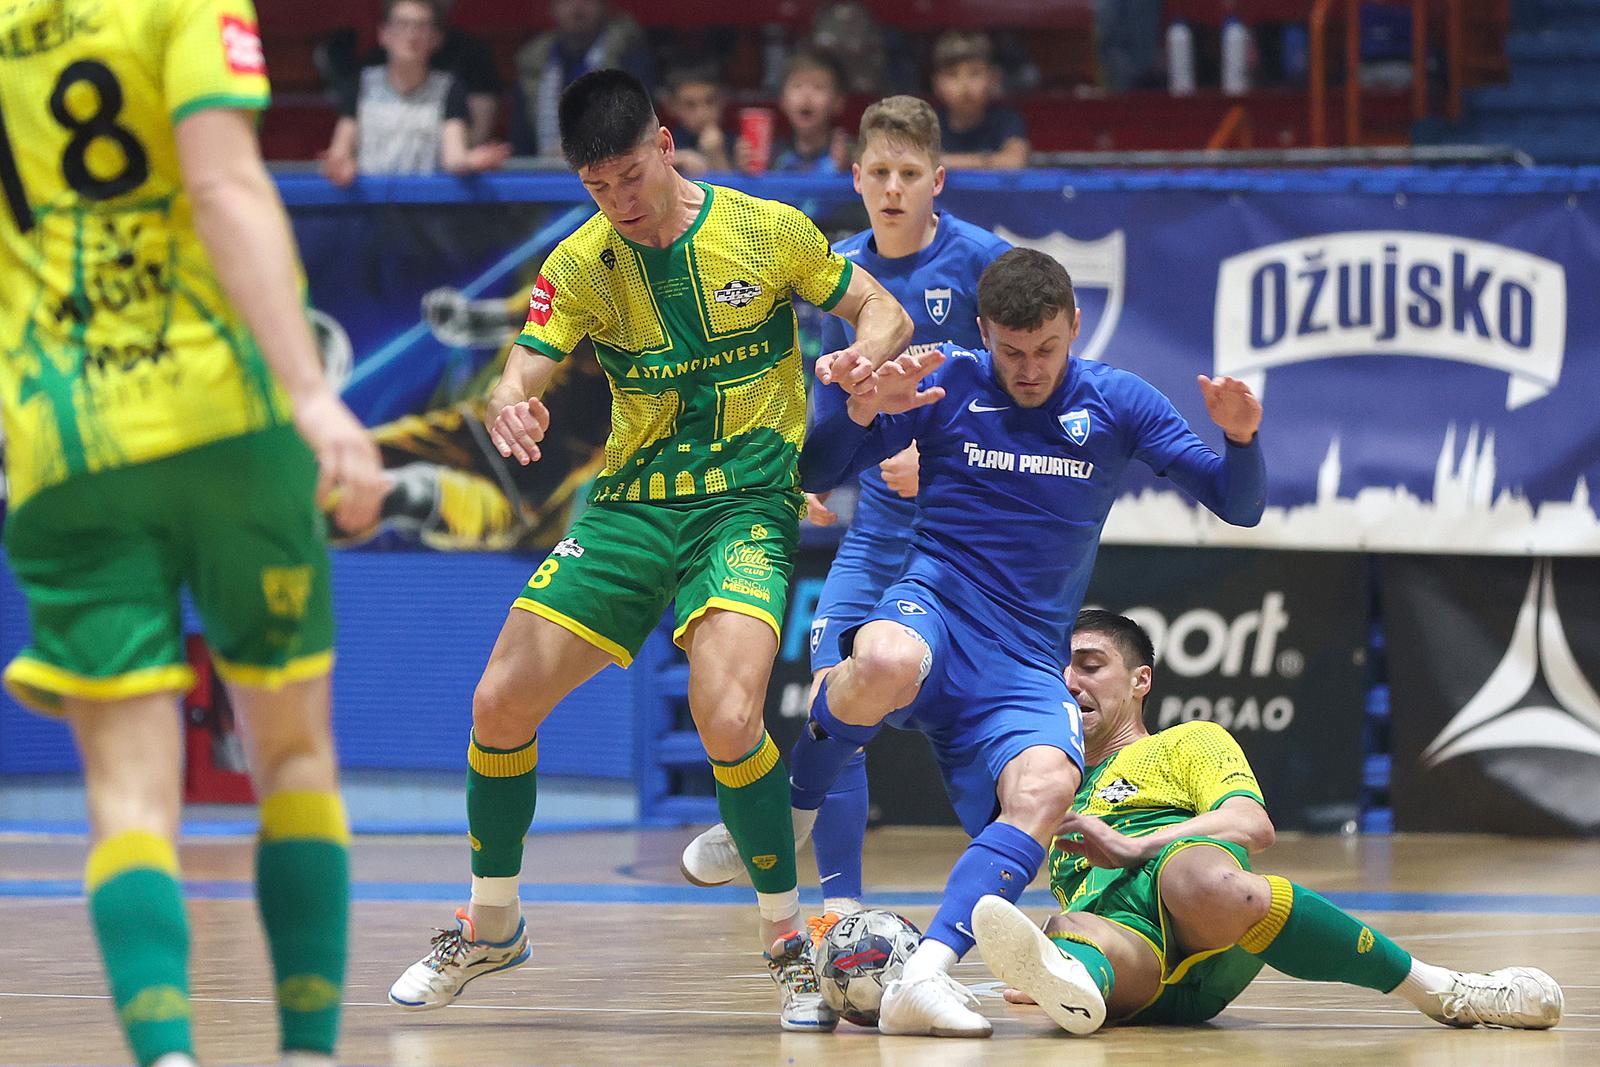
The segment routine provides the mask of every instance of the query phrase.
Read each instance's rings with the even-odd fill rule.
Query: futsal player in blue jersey
[[[982,347],[977,325],[977,283],[985,267],[1012,246],[986,230],[935,209],[934,201],[944,184],[938,117],[927,101],[904,95],[879,100],[862,113],[858,142],[860,154],[852,172],[872,227],[835,244],[833,250],[870,271],[906,309],[915,324],[911,351],[924,351],[950,341],[964,348]],[[831,566],[815,610],[811,631],[812,698],[822,677],[840,661],[838,634],[860,623],[888,585],[901,575],[918,486],[918,454],[914,444],[861,473],[855,514]],[[868,813],[865,752],[858,752],[847,764],[815,818],[814,845],[825,910],[842,914],[861,909],[862,883],[861,855]],[[684,851],[681,868],[689,881],[703,885],[724,884],[746,869],[730,836],[720,825],[698,836]],[[844,350],[853,338],[850,326],[828,315],[822,324],[822,352]],[[823,526],[837,520],[820,495],[807,495],[810,518]],[[799,844],[812,829],[809,811],[796,823]]]
[[[903,571],[860,626],[839,635],[845,658],[822,682],[790,761],[793,803],[801,810],[818,808],[843,767],[886,722],[929,736],[954,807],[973,840],[955,865],[927,937],[884,992],[879,1027],[883,1033],[986,1037],[992,1028],[948,970],[972,945],[971,908],[984,893],[1014,901],[1035,875],[1081,781],[1083,761],[1080,716],[1062,675],[1070,655],[1070,630],[1089,578],[1102,527],[1128,463],[1138,458],[1232,524],[1255,525],[1264,507],[1265,472],[1257,436],[1262,407],[1242,381],[1199,378],[1208,412],[1227,438],[1221,455],[1205,445],[1162,393],[1131,373],[1068,356],[1080,324],[1070,279],[1058,262],[1034,249],[1005,252],[983,273],[977,294],[980,326],[988,351],[942,350],[901,355],[848,397],[837,387],[818,389],[819,421],[801,454],[802,486],[818,492],[918,441],[923,483]],[[817,374],[826,383],[832,368],[823,361]]]

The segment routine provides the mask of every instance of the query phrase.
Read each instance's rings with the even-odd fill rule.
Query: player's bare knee
[[[1211,928],[1238,929],[1239,936],[1266,914],[1270,901],[1270,888],[1264,878],[1230,865],[1208,864],[1169,865],[1162,875],[1161,894],[1163,903],[1181,925],[1190,922],[1202,923]]]
[[[924,661],[928,654],[927,645],[909,629],[898,625],[868,625],[858,634],[849,658],[853,663],[852,680],[861,693],[882,702],[891,703],[909,692],[914,693],[921,681]]]
[[[533,701],[489,671],[479,681],[473,697],[473,732],[478,744],[494,748],[517,748],[532,738],[540,717]]]

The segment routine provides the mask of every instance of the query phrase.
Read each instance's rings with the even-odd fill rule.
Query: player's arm
[[[539,444],[548,429],[550,416],[541,398],[556,373],[559,363],[548,355],[517,342],[511,346],[503,373],[489,396],[486,425],[492,442],[503,457],[515,459],[524,466],[540,458]]]
[[[1058,824],[1056,845],[1064,852],[1085,856],[1096,867],[1131,867],[1147,862],[1175,841],[1188,837],[1207,837],[1241,845],[1253,854],[1269,847],[1275,842],[1275,829],[1263,805],[1256,798],[1235,794],[1224,800],[1215,809],[1198,814],[1190,819],[1165,826],[1151,833],[1134,837],[1122,834],[1098,818],[1071,811]]]
[[[1211,418],[1224,432],[1226,443],[1220,456],[1198,437],[1164,395],[1137,378],[1130,398],[1136,438],[1135,454],[1158,473],[1166,475],[1183,490],[1229,524],[1247,527],[1258,524],[1265,508],[1266,471],[1258,434],[1262,413],[1261,404],[1242,381],[1230,378],[1199,378]]]
[[[826,353],[818,363],[819,375],[826,364],[832,368],[832,380],[850,392],[859,388],[876,369],[906,350],[913,336],[914,325],[909,315],[891,293],[859,265],[855,265],[845,292],[829,312],[849,323],[854,328],[854,340],[841,350]]]
[[[251,111],[228,108],[203,108],[180,119],[174,129],[184,186],[191,203],[194,225],[225,292],[251,331],[263,355],[284,386],[291,400],[296,427],[315,453],[321,472],[317,498],[334,505],[334,518],[342,529],[362,529],[374,522],[386,486],[377,449],[367,433],[330,386],[324,373],[301,299],[301,281],[292,234],[281,202],[261,160]]]

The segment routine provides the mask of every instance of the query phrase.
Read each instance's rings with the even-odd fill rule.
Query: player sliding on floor
[[[1241,381],[1201,379],[1208,410],[1229,440],[1224,458],[1205,445],[1162,394],[1131,373],[1068,357],[1080,323],[1070,279],[1058,262],[1036,250],[1014,249],[996,258],[979,279],[978,313],[989,352],[953,349],[899,356],[848,399],[835,387],[818,391],[822,414],[801,458],[803,486],[819,491],[918,441],[923,481],[906,569],[857,628],[840,635],[845,659],[823,682],[790,760],[796,819],[804,827],[847,762],[887,721],[928,734],[962,825],[975,838],[952,870],[940,909],[900,978],[886,985],[879,1023],[882,1033],[986,1037],[992,1028],[947,971],[971,946],[971,908],[986,893],[1015,897],[1032,879],[1081,779],[1082,751],[1077,711],[1063,679],[1072,622],[1087,584],[1099,536],[1127,464],[1135,457],[1172,479],[1224,519],[1247,526],[1258,520],[1264,504],[1264,469],[1256,436],[1262,408]],[[833,367],[822,360],[818,374],[829,381]]]
[[[1252,873],[1249,856],[1273,844],[1274,829],[1249,763],[1228,731],[1211,722],[1182,723],[1151,735],[1143,726],[1143,705],[1152,685],[1153,646],[1144,630],[1124,616],[1088,609],[1078,616],[1066,682],[1081,710],[1088,770],[1050,858],[1051,888],[1065,909],[1040,930],[1006,898],[985,895],[974,907],[972,929],[987,966],[1014,987],[1007,1000],[1038,1003],[1065,1030],[1086,1035],[1109,1019],[1133,1023],[1197,1024],[1215,1016],[1243,991],[1266,963],[1295,978],[1349,983],[1402,997],[1426,1015],[1446,1025],[1542,1029],[1556,1025],[1562,1013],[1562,991],[1549,975],[1529,967],[1511,967],[1484,974],[1454,972],[1416,959],[1385,936],[1308,889],[1277,876]]]

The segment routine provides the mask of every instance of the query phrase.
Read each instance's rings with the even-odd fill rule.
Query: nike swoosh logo
[[[1010,410],[1010,405],[994,406],[981,405],[975,398],[967,405],[970,412],[977,413],[992,412],[1006,410]]]
[[[832,879],[839,877],[843,872],[835,872],[835,873],[819,877],[819,884],[824,883]]]
[[[975,937],[970,930],[968,930],[964,923],[958,922],[954,924],[956,931],[966,937],[975,941]]]

